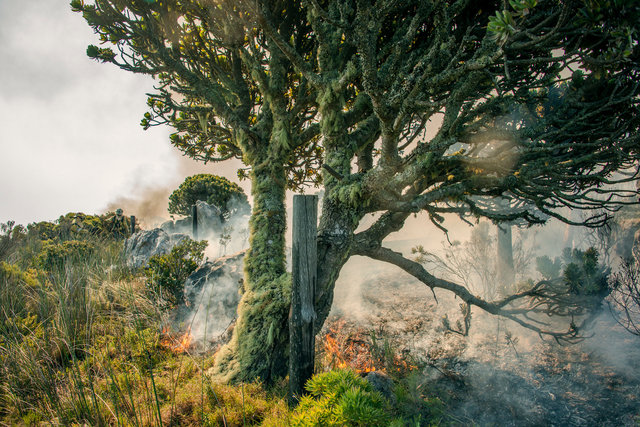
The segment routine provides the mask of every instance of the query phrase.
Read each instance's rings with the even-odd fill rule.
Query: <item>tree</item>
[[[199,200],[204,201],[219,208],[224,216],[230,215],[237,211],[248,211],[249,207],[246,196],[242,188],[223,177],[209,174],[198,174],[187,178],[169,197],[169,205],[168,210],[170,214],[190,216],[192,207]]]
[[[523,292],[495,301],[486,301],[459,284],[437,278],[418,263],[382,246],[385,237],[401,228],[409,216],[423,211],[442,230],[445,214],[538,224],[554,217],[576,225],[560,208],[589,210],[631,204],[636,192],[619,190],[616,185],[636,178],[615,174],[638,161],[639,6],[633,0],[589,1],[524,0],[475,2],[464,1],[384,0],[240,0],[232,2],[195,0],[96,0],[93,5],[74,0],[71,7],[81,12],[105,44],[112,43],[116,48],[89,46],[88,55],[131,72],[153,75],[158,81],[142,126],[169,124],[176,129],[170,141],[185,154],[207,162],[239,157],[247,167],[238,173],[251,179],[254,204],[250,225],[251,245],[245,261],[245,290],[231,343],[218,355],[215,368],[229,379],[261,378],[267,382],[285,373],[288,299],[284,257],[285,191],[319,183],[325,188],[319,229],[316,306],[319,329],[330,310],[335,280],[350,255],[363,255],[399,266],[430,287],[453,291],[464,303],[513,320],[540,333],[560,339],[575,337],[576,325],[564,331],[546,329],[527,317],[536,312],[579,314],[580,307],[557,309],[558,293],[546,280]],[[579,223],[594,227],[605,223],[608,213],[594,214]],[[379,214],[373,226],[355,233],[360,220],[369,213]],[[508,200],[508,209],[496,209],[493,198]],[[534,300],[533,309],[517,305]]]

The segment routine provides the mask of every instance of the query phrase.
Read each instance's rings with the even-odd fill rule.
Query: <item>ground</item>
[[[363,353],[379,354],[384,341],[398,360],[404,360],[417,378],[418,386],[446,402],[453,424],[501,425],[610,426],[637,425],[640,421],[640,338],[630,334],[617,325],[605,307],[589,333],[591,337],[578,344],[561,346],[551,341],[545,341],[509,321],[496,319],[474,308],[472,329],[468,337],[446,332],[441,327],[441,317],[447,313],[453,324],[457,318],[459,301],[444,293],[437,293],[437,304],[431,291],[405,274],[367,263],[367,265],[353,265],[344,272],[337,287],[333,310],[318,341],[321,362],[332,362],[326,342],[334,340],[342,355],[339,362],[364,370],[371,369]],[[349,354],[348,346],[356,349]],[[372,348],[373,335],[376,342]]]

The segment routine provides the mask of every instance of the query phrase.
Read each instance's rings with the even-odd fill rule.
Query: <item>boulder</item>
[[[156,228],[151,230],[144,230],[137,232],[132,235],[125,241],[124,250],[127,265],[132,268],[140,268],[146,266],[153,255],[163,255],[169,253],[173,247],[185,239],[190,238],[184,234],[169,234],[161,228]]]
[[[392,403],[396,403],[396,398],[393,389],[394,385],[393,381],[390,377],[383,373],[378,371],[372,371],[367,373],[364,377],[366,381],[370,383],[373,389],[381,394],[385,398]]]
[[[212,338],[225,332],[235,319],[238,305],[242,293],[243,271],[243,262],[246,250],[233,255],[222,257],[212,261],[207,261],[189,276],[185,282],[184,290],[185,303],[191,314],[189,320],[192,324],[192,333],[198,335],[197,331],[206,328],[208,337]]]
[[[221,211],[217,206],[209,204],[203,201],[196,201],[198,221],[198,235],[199,239],[211,239],[212,237],[219,238],[222,232],[224,225],[224,218]],[[192,216],[174,221],[167,221],[161,224],[161,228],[168,233],[179,233],[186,234],[192,237],[193,225]]]

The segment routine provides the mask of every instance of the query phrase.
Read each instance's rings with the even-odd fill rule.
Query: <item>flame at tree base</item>
[[[386,342],[384,348],[379,348],[374,334],[359,328],[351,327],[347,329],[345,320],[338,320],[329,325],[328,330],[320,344],[319,354],[321,364],[330,369],[351,369],[360,374],[376,371],[400,373],[413,370],[417,367],[409,363],[398,355],[394,354]]]

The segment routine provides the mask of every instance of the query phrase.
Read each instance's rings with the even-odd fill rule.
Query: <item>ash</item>
[[[332,311],[319,340],[326,336],[336,337],[337,324],[343,337],[376,336],[379,343],[383,336],[393,350],[412,367],[410,375],[418,376],[419,385],[424,395],[439,397],[446,404],[450,424],[457,425],[549,426],[637,426],[640,421],[640,339],[618,326],[607,311],[603,311],[589,332],[591,336],[578,344],[564,345],[542,340],[536,335],[508,321],[488,315],[474,307],[471,331],[466,337],[443,330],[440,319],[447,314],[451,320],[457,319],[459,301],[444,292],[437,294],[438,304],[429,289],[401,272],[382,272],[370,267],[371,275],[364,277],[359,273],[364,269],[345,270],[338,283]]]

